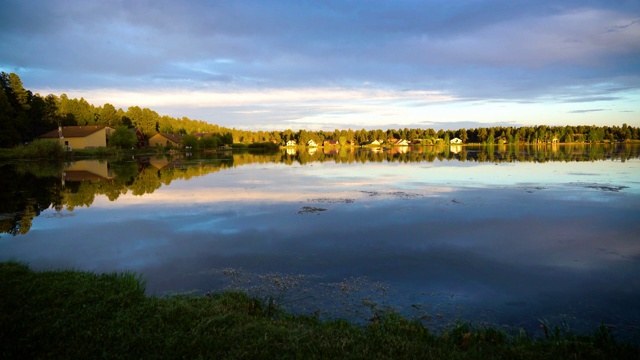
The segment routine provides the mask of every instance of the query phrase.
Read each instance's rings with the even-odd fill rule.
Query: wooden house
[[[55,141],[59,141],[67,150],[106,147],[108,144],[108,137],[114,130],[114,128],[106,126],[66,126],[51,131],[40,136],[41,139]]]
[[[153,136],[148,140],[149,146],[154,147],[158,146],[177,147],[182,147],[181,140],[183,135],[179,134],[158,133]]]

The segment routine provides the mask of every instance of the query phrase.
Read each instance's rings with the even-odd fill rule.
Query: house
[[[296,145],[296,141],[294,140],[289,140],[286,142],[286,146],[289,147],[295,147]]]
[[[68,150],[77,149],[84,149],[102,147],[106,147],[108,143],[108,136],[116,129],[106,126],[65,126],[51,131],[40,136],[41,139],[61,142]]]
[[[148,140],[149,146],[153,147],[158,146],[179,147],[183,146],[181,145],[182,134],[176,134],[158,133],[153,136]]]
[[[147,146],[147,143],[146,138],[139,128],[133,128],[129,130],[133,132],[134,132],[136,136],[137,140],[136,145],[137,148],[142,148]]]
[[[454,138],[450,140],[450,144],[462,144],[462,140],[456,137],[454,137]]]
[[[409,145],[409,141],[404,139],[400,139],[393,145],[396,146],[407,146]]]
[[[317,143],[313,140],[309,140],[307,143],[307,146],[310,147],[317,147]]]
[[[380,145],[380,142],[377,140],[372,140],[365,142],[361,145],[366,146],[376,146]]]
[[[334,140],[328,139],[329,140],[324,140],[323,145],[324,146],[337,146],[339,145],[339,141],[338,140]]]

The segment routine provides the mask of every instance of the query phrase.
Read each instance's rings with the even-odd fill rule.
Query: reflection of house
[[[454,138],[450,140],[450,144],[462,144],[462,140],[456,137],[454,137]]]
[[[106,161],[90,160],[81,160],[72,163],[64,170],[63,177],[64,181],[99,181],[113,178],[113,176]]]
[[[307,146],[310,147],[317,147],[317,143],[313,140],[309,140],[307,143]]]
[[[339,141],[337,140],[332,140],[328,139],[330,140],[324,140],[323,145],[324,146],[335,146],[339,145]]]
[[[159,133],[149,138],[149,146],[153,147],[158,146],[181,147],[181,142],[182,134],[175,134]]]
[[[114,129],[106,126],[67,126],[49,132],[39,137],[43,139],[55,141],[60,141],[65,147],[72,149],[82,149],[102,147],[106,147],[108,137]]]
[[[296,146],[296,141],[294,140],[289,140],[286,142],[286,146],[289,147]]]
[[[408,146],[395,146],[391,148],[387,151],[391,154],[404,154],[408,152],[409,150]]]
[[[159,170],[167,168],[174,168],[182,166],[182,162],[180,158],[170,158],[163,156],[154,156],[149,159],[149,164]]]
[[[460,153],[462,150],[462,146],[460,145],[450,145],[450,152],[456,154]]]

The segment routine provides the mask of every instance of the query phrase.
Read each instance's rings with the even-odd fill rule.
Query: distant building
[[[332,140],[328,139],[330,140],[324,140],[323,145],[324,146],[335,146],[339,145],[339,141],[337,140]]]
[[[450,144],[461,144],[463,143],[462,140],[456,137],[450,140]]]
[[[310,147],[317,147],[317,143],[313,140],[309,140],[307,143],[307,146]]]
[[[42,139],[61,142],[63,146],[70,150],[75,149],[84,149],[102,147],[106,147],[108,143],[108,136],[116,129],[106,126],[66,126],[49,132],[42,135],[39,137]]]
[[[361,145],[366,146],[376,146],[380,145],[380,142],[377,140],[372,140],[365,142]]]
[[[181,142],[182,134],[175,134],[159,133],[149,138],[149,146],[153,147],[158,146],[180,147],[182,146]]]
[[[135,133],[137,139],[136,146],[138,148],[142,148],[147,146],[147,143],[146,138],[139,128],[132,128],[131,131]]]
[[[289,147],[295,147],[296,145],[296,141],[294,140],[289,140],[286,142],[286,146]]]

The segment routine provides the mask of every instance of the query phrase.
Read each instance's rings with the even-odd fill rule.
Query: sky
[[[252,130],[306,130],[416,128],[453,129],[503,125],[513,126],[546,125],[640,125],[640,0],[503,0],[421,0],[376,1],[372,0],[235,0],[231,1],[163,0],[0,0],[0,71],[18,73],[26,88],[41,95],[66,93],[69,97],[83,98],[97,106],[109,103],[125,110],[130,106],[148,107],[164,115],[202,120],[223,126]]]

